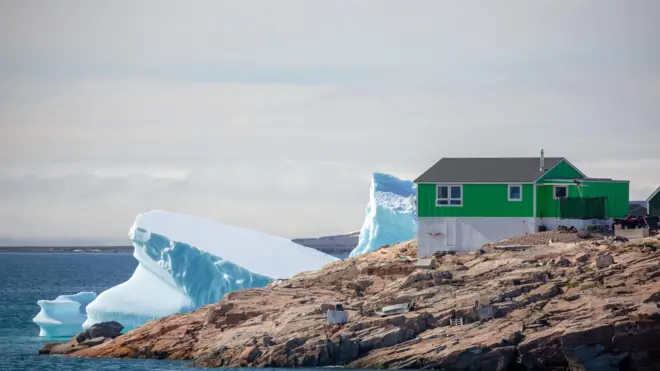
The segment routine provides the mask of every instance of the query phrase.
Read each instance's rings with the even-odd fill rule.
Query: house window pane
[[[460,185],[437,185],[437,192],[436,205],[441,206],[445,205],[450,206],[462,206],[462,189]]]
[[[562,198],[567,197],[567,188],[565,187],[556,187],[555,190],[555,197],[558,198]]]
[[[509,198],[512,199],[520,199],[521,197],[521,188],[518,186],[511,186],[509,189]]]

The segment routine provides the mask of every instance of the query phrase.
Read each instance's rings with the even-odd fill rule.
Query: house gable
[[[647,200],[648,206],[648,214],[652,216],[660,216],[660,187],[658,187],[655,192],[651,194]]]
[[[563,159],[555,165],[544,173],[536,182],[542,182],[549,179],[583,179],[587,177],[574,166],[564,159]]]

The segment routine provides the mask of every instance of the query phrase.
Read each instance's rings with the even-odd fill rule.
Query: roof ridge
[[[475,182],[535,182],[543,173],[540,169],[541,156],[533,157],[527,157],[443,157],[413,181],[416,183],[425,182],[452,181]],[[545,166],[548,170],[562,161],[569,161],[564,157],[545,157]]]
[[[515,157],[504,157],[485,156],[481,157],[441,157],[441,159],[533,159],[540,158],[540,156]],[[552,156],[544,156],[545,159],[551,158],[554,159],[565,159],[565,157],[561,156],[554,157]]]

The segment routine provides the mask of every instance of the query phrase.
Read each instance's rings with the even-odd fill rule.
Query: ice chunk
[[[95,292],[81,292],[73,295],[60,295],[54,300],[39,300],[37,303],[41,309],[39,313],[35,316],[33,320],[40,328],[40,332],[39,336],[46,337],[71,337],[83,331],[83,324],[87,318],[86,313],[86,307],[97,297]]]
[[[96,323],[113,320],[119,322],[128,330],[141,325],[149,320],[176,313],[191,311],[203,305],[217,302],[226,294],[237,290],[265,286],[274,279],[285,279],[303,271],[314,270],[339,259],[313,249],[296,244],[289,240],[249,229],[222,224],[208,219],[156,210],[138,216],[128,235],[134,244],[134,256],[140,264],[129,280],[102,293],[87,307],[88,318],[84,325],[86,328]]]
[[[417,188],[414,182],[403,180],[391,175],[380,173],[373,173],[370,191],[370,199],[366,211],[366,217],[360,233],[358,245],[350,253],[351,257],[370,252],[383,246],[415,238],[415,233],[417,229],[415,199],[417,192]]]

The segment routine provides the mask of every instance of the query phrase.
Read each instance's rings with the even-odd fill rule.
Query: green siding
[[[649,202],[649,215],[654,216],[660,216],[660,193],[659,191]]]
[[[581,187],[581,192],[583,197],[599,197],[603,196],[607,197],[606,214],[609,217],[614,217],[618,218],[627,216],[629,211],[629,182],[595,182],[583,181],[585,187]],[[559,205],[559,200],[554,200],[554,187],[550,185],[544,186],[537,186],[537,217],[558,217]],[[572,185],[568,185],[568,197],[581,197],[577,187]]]
[[[551,169],[544,175],[538,180],[541,182],[546,179],[582,179],[583,177],[577,170],[566,162],[567,161],[562,160],[555,167]]]
[[[522,184],[522,201],[508,201],[508,184],[463,184],[463,206],[436,206],[436,195],[437,189],[435,184],[418,184],[418,217],[533,217],[533,184]]]

